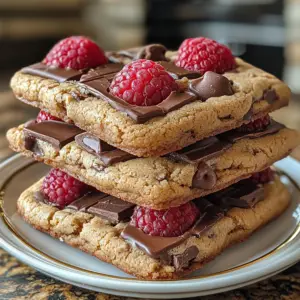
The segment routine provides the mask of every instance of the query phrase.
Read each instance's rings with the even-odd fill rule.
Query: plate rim
[[[237,267],[239,270],[226,270],[220,273],[223,274],[217,275],[213,274],[205,276],[169,281],[153,281],[141,280],[134,278],[121,278],[117,276],[96,273],[91,275],[81,270],[81,276],[85,276],[88,282],[87,284],[90,285],[92,281],[98,284],[94,285],[99,287],[103,286],[108,287],[113,285],[115,288],[115,279],[127,286],[125,291],[140,292],[141,288],[149,293],[155,295],[159,293],[162,294],[170,294],[170,292],[166,292],[166,289],[161,289],[168,283],[168,291],[171,287],[173,293],[199,292],[199,284],[204,286],[204,282],[202,284],[198,281],[205,281],[205,279],[214,277],[214,284],[206,284],[206,289],[201,289],[201,292],[214,290],[219,288],[231,286],[225,276],[229,273],[231,274],[230,279],[235,285],[239,283],[241,284],[249,282],[250,279],[254,280],[256,276],[249,278],[249,274],[242,280],[244,274],[235,274],[242,269],[254,267],[256,264],[260,264],[264,261],[274,257],[281,256],[281,259],[276,262],[276,267],[272,267],[271,264],[266,264],[267,267],[263,268],[260,272],[261,276],[268,276],[268,274],[274,272],[274,268],[277,269],[283,268],[288,264],[292,264],[296,262],[300,259],[300,247],[296,248],[297,240],[292,246],[291,250],[295,249],[288,256],[283,254],[289,249],[289,245],[285,246],[277,251],[277,252],[270,255],[268,253],[251,262],[246,263],[242,268]],[[4,246],[8,252],[12,251],[22,261],[27,260],[26,255],[32,256],[32,254],[26,253],[28,254],[19,255],[23,253],[14,245],[7,245],[5,239],[1,231],[0,237],[0,241]],[[23,158],[19,153],[0,164],[0,174],[4,167],[8,166],[12,163]],[[300,163],[292,158],[289,157],[284,160],[286,164],[296,165],[299,170],[300,167]],[[40,254],[39,262],[45,266],[45,271],[49,266],[50,262],[41,255]],[[71,273],[74,272],[74,266],[68,266],[69,271],[61,266],[55,266],[65,272]],[[78,283],[83,283],[82,278],[78,279]],[[38,259],[34,255],[31,259]],[[300,175],[297,181],[297,183],[300,182]],[[4,224],[1,219],[1,226]],[[250,267],[247,264],[253,263]],[[99,280],[103,283],[99,285]],[[109,276],[112,278],[103,278]],[[194,284],[198,282],[198,286]],[[114,287],[109,289],[114,290]],[[152,292],[155,288],[155,293]],[[65,277],[70,276],[66,274]],[[298,231],[297,235],[299,235]],[[38,265],[36,265],[37,269]]]

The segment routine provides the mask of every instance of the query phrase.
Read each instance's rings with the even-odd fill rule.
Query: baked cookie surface
[[[201,267],[206,263],[213,259],[226,248],[247,238],[256,230],[281,214],[288,206],[291,195],[276,176],[275,181],[264,185],[264,199],[255,204],[253,208],[232,208],[210,228],[199,236],[191,236],[177,246],[167,251],[168,255],[174,259],[192,246],[196,251],[197,255],[188,266],[184,266],[180,269],[173,263],[166,264],[162,259],[151,257],[143,251],[133,246],[122,238],[122,232],[128,223],[121,222],[115,225],[101,218],[91,214],[67,209],[59,209],[36,200],[35,193],[40,191],[41,180],[23,192],[18,201],[18,212],[26,221],[38,230],[45,232],[72,246],[82,250],[116,266],[128,273],[138,277],[150,280],[177,279]]]
[[[60,150],[55,148],[50,143],[37,139],[36,149],[31,151],[26,149],[26,144],[24,136],[24,125],[8,130],[7,136],[10,146],[13,150],[43,162],[55,168],[59,168],[89,185],[94,186],[99,190],[135,204],[150,207],[156,209],[164,209],[173,206],[178,206],[195,198],[220,190],[269,166],[278,160],[288,155],[300,142],[300,134],[296,131],[285,128],[281,128],[278,132],[253,139],[247,138],[240,139],[213,157],[207,156],[202,162],[194,161],[188,162],[171,157],[133,158],[127,161],[120,162],[107,166],[96,156],[81,148],[77,143],[73,141],[63,146]],[[204,150],[200,149],[200,154]]]
[[[137,156],[147,157],[152,156],[160,156],[170,152],[175,151],[202,139],[238,127],[252,119],[256,119],[269,112],[287,105],[290,97],[290,90],[285,84],[275,77],[237,58],[237,69],[223,74],[232,84],[233,95],[216,97],[210,97],[205,102],[195,99],[184,105],[171,111],[163,116],[153,117],[141,124],[131,118],[128,114],[113,107],[114,101],[107,102],[107,96],[96,97],[91,94],[91,90],[82,84],[74,81],[59,82],[55,80],[25,73],[21,71],[16,73],[11,80],[11,87],[17,98],[26,103],[48,111],[53,115],[65,121],[72,121],[79,127],[94,134],[111,145]],[[192,78],[189,83],[185,81],[184,86],[192,85]],[[152,109],[150,105],[139,109]]]

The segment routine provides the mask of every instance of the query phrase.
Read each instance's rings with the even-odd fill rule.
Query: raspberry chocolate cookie
[[[287,208],[290,198],[289,192],[276,176],[269,172],[268,183],[264,174],[263,184],[258,185],[252,179],[248,179],[210,196],[198,199],[175,208],[159,211],[132,205],[117,198],[95,191],[60,171],[52,170],[46,177],[23,192],[18,201],[18,211],[25,221],[37,229],[49,234],[74,247],[78,248],[135,276],[149,280],[176,279],[200,268],[213,259],[229,246],[245,240],[255,231],[278,216]],[[256,180],[261,176],[255,176]]]
[[[183,42],[177,53],[168,52],[163,45],[150,45],[136,49],[105,54],[94,42],[82,37],[70,37],[58,43],[47,55],[43,62],[24,68],[15,74],[11,81],[11,86],[17,98],[26,103],[45,110],[55,117],[71,123],[101,139],[111,145],[133,155],[141,157],[159,156],[176,151],[203,139],[235,128],[261,117],[270,112],[288,104],[290,93],[289,88],[277,78],[233,56],[227,47],[207,38],[188,39]]]
[[[40,112],[36,120],[8,131],[7,136],[11,149],[62,170],[99,190],[136,204],[157,209],[165,209],[183,204],[195,198],[220,190],[265,168],[280,159],[288,155],[300,142],[300,134],[270,119],[268,115],[239,128],[214,137],[205,139],[178,151],[170,153],[163,157],[139,158],[125,152],[107,144],[92,134],[83,131],[74,125],[52,120],[52,116]],[[41,122],[41,115],[45,121]]]

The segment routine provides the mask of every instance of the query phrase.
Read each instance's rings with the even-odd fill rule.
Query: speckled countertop
[[[2,249],[0,249],[0,300],[9,299],[23,299],[40,300],[44,299],[55,300],[64,300],[75,299],[90,300],[94,299],[105,300],[123,300],[131,298],[112,296],[86,290],[58,281],[40,273],[21,263]],[[278,275],[254,285],[230,292],[206,297],[199,297],[194,299],[212,300],[300,300],[300,262],[298,264]],[[18,124],[28,119],[36,114],[36,110],[30,108],[21,104],[12,97],[11,93],[0,93],[0,161],[6,157],[12,154],[8,148],[4,135],[7,129]],[[289,108],[285,108],[274,114],[275,118],[290,127],[296,128],[300,130],[300,101],[293,101]],[[300,147],[294,151],[293,156],[300,160]]]

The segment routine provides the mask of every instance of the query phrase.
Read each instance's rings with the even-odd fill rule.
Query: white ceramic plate
[[[0,165],[0,190],[4,191],[2,206],[5,215],[0,220],[0,240],[1,246],[13,255],[27,264],[48,275],[69,283],[86,288],[111,294],[144,298],[180,298],[211,294],[233,289],[256,282],[280,272],[300,260],[300,189],[300,164],[292,158],[287,158],[277,163],[277,167],[289,176],[282,176],[282,180],[289,188],[293,196],[292,203],[286,212],[276,220],[257,232],[246,241],[227,250],[201,270],[194,273],[185,279],[173,281],[145,281],[136,279],[108,264],[102,262],[91,256],[33,229],[19,217],[16,211],[16,201],[21,192],[43,176],[49,168],[42,164],[34,163],[30,160],[17,155]]]

